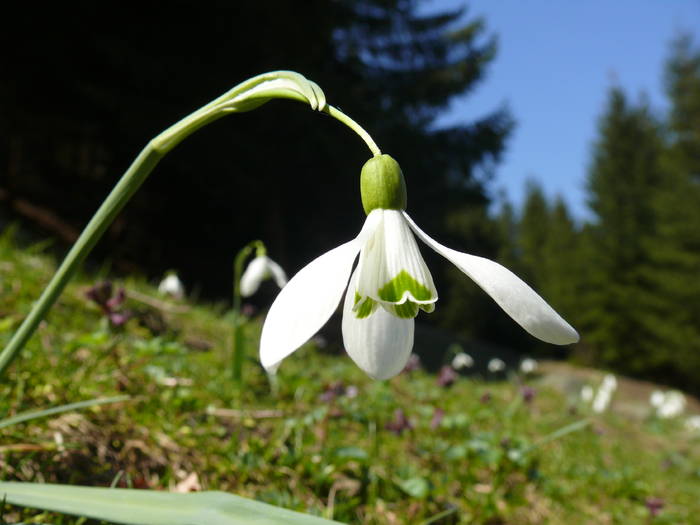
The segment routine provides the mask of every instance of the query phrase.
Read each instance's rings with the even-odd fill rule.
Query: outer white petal
[[[321,255],[299,271],[280,292],[269,311],[262,330],[260,348],[260,357],[262,365],[267,369],[272,368],[311,338],[327,321],[338,306],[352,269],[353,263],[365,240],[373,231],[377,223],[368,217],[358,237]]]
[[[414,319],[402,319],[390,314],[382,308],[377,308],[369,317],[358,319],[353,311],[354,295],[351,291],[355,289],[358,273],[357,269],[353,274],[344,302],[342,326],[343,338],[346,350],[355,363],[369,375],[376,379],[388,379],[398,374],[405,366],[409,358],[413,346],[414,332]]]
[[[495,300],[498,305],[530,334],[546,342],[563,345],[579,341],[579,334],[530,287],[509,270],[497,263],[484,258],[462,253],[443,246],[423,232],[404,211],[404,216],[417,236],[437,252],[449,260],[474,281]]]
[[[262,281],[266,278],[268,271],[267,257],[261,256],[254,258],[247,266],[240,280],[240,292],[242,297],[248,297],[254,294],[258,289]]]
[[[283,288],[287,283],[287,278],[286,274],[280,265],[274,261],[268,258],[268,269],[270,273],[278,287]]]

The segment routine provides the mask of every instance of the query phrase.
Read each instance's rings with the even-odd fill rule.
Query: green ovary
[[[395,303],[401,300],[407,290],[411,294],[411,298],[416,301],[427,301],[433,299],[433,295],[427,287],[420,283],[405,270],[401,270],[395,277],[378,290],[378,297],[383,301]]]

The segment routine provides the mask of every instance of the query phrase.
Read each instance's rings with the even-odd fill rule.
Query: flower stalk
[[[362,138],[374,155],[379,155],[379,149],[366,131],[343,112],[327,104],[324,93],[318,85],[293,71],[275,71],[262,74],[245,81],[181,120],[151,140],[132,163],[89,222],[34,305],[31,310],[0,355],[0,375],[1,377],[20,352],[79,267],[112,222],[164,156],[188,136],[208,124],[228,114],[253,110],[272,99],[281,98],[296,100],[309,104],[313,110],[321,111],[340,121],[354,131]]]
[[[256,240],[250,242],[239,251],[234,260],[233,293],[232,347],[231,354],[231,376],[234,384],[239,385],[242,380],[242,372],[244,357],[244,351],[242,334],[241,309],[241,279],[243,272],[243,266],[245,261],[255,248],[258,254],[260,251],[265,252],[265,247],[261,240]]]

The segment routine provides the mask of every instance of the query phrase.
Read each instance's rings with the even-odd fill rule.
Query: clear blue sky
[[[671,40],[680,32],[694,32],[696,43],[700,44],[700,0],[468,0],[467,20],[483,15],[488,32],[498,36],[499,51],[485,78],[472,94],[455,102],[440,123],[469,122],[504,103],[508,105],[517,123],[492,187],[494,195],[503,188],[509,200],[519,207],[523,198],[525,182],[529,177],[539,181],[549,196],[562,194],[576,219],[588,217],[585,201],[585,178],[593,142],[596,137],[597,121],[604,107],[609,88],[617,84],[636,100],[643,92],[654,109],[660,112],[667,108],[662,75]],[[466,1],[450,0],[432,0],[430,10],[461,5]]]

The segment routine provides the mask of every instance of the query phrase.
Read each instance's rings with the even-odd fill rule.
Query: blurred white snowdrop
[[[586,403],[590,403],[593,399],[595,393],[594,388],[590,385],[584,385],[581,389],[580,393],[580,397],[582,401]]]
[[[526,358],[521,361],[520,366],[520,370],[525,374],[530,374],[534,372],[537,368],[538,364],[536,360],[531,358]]]
[[[665,393],[660,390],[654,390],[650,395],[649,401],[651,406],[657,410],[664,403],[665,397]]]
[[[603,413],[609,406],[613,395],[617,388],[618,384],[616,377],[611,374],[606,374],[603,379],[592,400],[592,408],[595,413]]]
[[[489,372],[494,373],[502,371],[505,369],[505,362],[498,358],[493,358],[488,362],[487,367]]]
[[[176,272],[168,272],[158,285],[158,292],[163,295],[167,295],[177,299],[182,299],[184,296],[184,287]]]
[[[459,370],[466,368],[470,368],[474,365],[474,361],[472,357],[468,354],[464,352],[458,352],[453,358],[451,362],[452,369]]]
[[[612,392],[606,389],[599,388],[595,395],[593,400],[592,407],[593,411],[597,413],[601,413],[605,411],[608,407],[610,403],[612,396]]]
[[[695,415],[687,418],[685,421],[684,425],[687,430],[695,432],[700,432],[700,415]]]
[[[263,280],[272,278],[281,289],[287,284],[287,278],[285,272],[280,266],[266,255],[259,254],[249,263],[242,276],[240,282],[240,292],[242,297],[248,297],[254,294],[258,289]]]
[[[242,342],[242,317],[241,313],[244,309],[241,304],[243,297],[249,297],[257,292],[262,282],[267,279],[273,279],[281,289],[287,284],[287,278],[285,272],[279,265],[267,256],[267,248],[261,240],[253,240],[239,250],[234,259],[233,272],[233,333],[231,369],[231,375],[234,383],[238,384],[242,383],[245,347]],[[266,369],[270,380],[270,384],[273,391],[277,388],[275,376],[279,363],[276,363]],[[255,250],[255,256],[243,271],[244,263]]]
[[[676,417],[680,415],[684,412],[686,405],[686,398],[681,392],[674,390],[664,392],[657,390],[650,395],[650,403],[655,410],[655,413],[657,417],[666,419]]]
[[[606,374],[604,377],[600,388],[608,391],[612,393],[617,389],[618,383],[616,377],[612,374]]]

